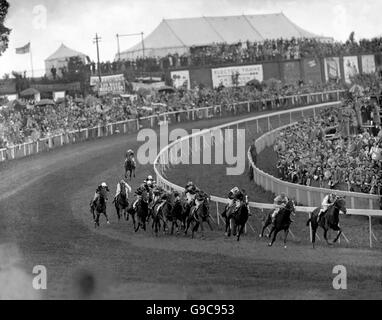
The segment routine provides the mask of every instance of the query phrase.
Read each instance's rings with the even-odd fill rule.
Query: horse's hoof
[[[111,222],[107,221],[107,224],[110,225],[110,223]]]
[[[228,237],[228,233],[226,231],[225,236]]]
[[[285,244],[284,249],[287,249],[287,246]]]
[[[264,236],[261,234],[260,233],[259,238],[262,238]]]
[[[271,247],[272,247],[272,243],[269,243],[268,246]]]

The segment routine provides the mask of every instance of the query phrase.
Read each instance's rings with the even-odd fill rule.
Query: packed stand
[[[314,118],[309,118],[291,127],[281,130],[277,137],[274,149],[278,157],[277,169],[280,178],[290,182],[308,186],[351,191],[382,195],[382,132],[380,124],[373,132],[358,126],[357,113],[349,107],[345,106],[340,108],[323,110]],[[351,130],[346,129],[350,122]]]

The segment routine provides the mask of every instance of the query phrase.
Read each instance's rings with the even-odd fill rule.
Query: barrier
[[[254,174],[254,180],[257,181],[259,185],[267,191],[271,191],[274,193],[279,194],[282,192],[286,192],[299,203],[301,203],[310,207],[319,206],[324,195],[328,193],[328,189],[306,186],[283,181],[275,177],[264,172],[255,166],[248,155]],[[379,207],[380,196],[367,194],[363,193],[349,192],[339,190],[335,190],[336,194],[343,196],[350,200],[350,208],[377,210]],[[273,146],[277,135],[278,131],[283,129],[285,126],[273,130],[265,134],[256,140],[255,144],[257,155],[267,147]]]
[[[171,143],[159,152],[154,162],[154,169],[157,183],[167,191],[174,191],[183,192],[184,188],[169,181],[163,176],[171,161],[172,151],[174,149],[182,143],[196,137],[205,135],[215,130],[220,129],[234,127],[238,127],[242,124],[250,122],[256,123],[257,132],[259,132],[259,121],[265,119],[267,124],[267,131],[272,131],[270,118],[274,117],[278,117],[279,127],[282,127],[281,116],[288,115],[289,122],[283,126],[288,126],[299,120],[310,111],[315,115],[316,109],[339,106],[339,102],[332,103],[326,103],[272,113],[232,122],[198,132],[192,134],[181,138]],[[371,217],[382,217],[382,210],[358,209],[349,209],[347,214],[361,216],[367,216],[369,219],[369,246],[373,248],[373,240],[378,241],[372,229]],[[273,183],[276,178],[265,175],[256,174],[255,181],[268,190],[276,192],[281,192],[281,190],[275,190]],[[217,223],[220,224],[219,204],[224,205],[228,203],[228,199],[223,198],[212,195],[210,199],[216,206],[216,213]],[[264,210],[270,210],[274,209],[274,205],[270,204],[264,204],[250,202],[249,207]],[[309,215],[316,207],[297,206],[296,208],[297,212],[305,213]],[[272,139],[265,138],[257,142],[257,147],[263,147],[268,144],[272,143]],[[290,196],[289,187],[296,187],[292,183],[291,186],[286,186],[284,191]],[[249,150],[248,155],[251,167],[255,167],[251,158]],[[297,190],[295,196],[298,200],[300,196]],[[271,136],[273,132],[270,132],[267,137]],[[297,118],[295,113],[300,113]],[[346,241],[349,241],[345,235],[344,236]],[[249,225],[253,231],[255,230]]]

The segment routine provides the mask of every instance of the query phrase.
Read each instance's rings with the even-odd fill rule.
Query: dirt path
[[[261,241],[252,236],[244,237],[242,242],[238,243],[232,239],[225,239],[221,231],[208,232],[205,240],[163,236],[156,238],[149,232],[134,234],[129,223],[117,223],[114,209],[109,206],[112,225],[106,226],[103,220],[101,230],[94,230],[88,209],[88,204],[96,186],[102,181],[107,181],[113,192],[122,172],[123,155],[127,147],[137,149],[136,135],[118,136],[62,148],[51,152],[1,165],[0,210],[0,297],[41,298],[59,298],[172,299],[176,298],[187,299],[263,299],[276,298],[307,299],[382,298],[382,251],[347,248],[330,248],[322,247],[314,251],[305,243],[291,242],[286,250],[279,244],[270,249]],[[45,265],[48,271],[48,289],[40,295],[31,289],[32,268],[36,265]],[[348,272],[348,290],[340,292],[332,289],[332,268],[338,264],[346,265]],[[185,129],[209,127],[233,119],[226,119],[182,124]],[[132,183],[134,187],[153,171],[151,166],[139,167],[136,180]],[[198,178],[193,172],[192,178]]]

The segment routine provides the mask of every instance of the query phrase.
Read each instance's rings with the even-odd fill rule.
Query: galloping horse
[[[181,200],[179,200],[174,202],[172,208],[171,213],[170,215],[172,224],[171,227],[171,236],[174,232],[174,229],[176,226],[177,230],[177,234],[179,234],[179,227],[178,222],[180,222],[180,227],[184,227],[185,230],[185,225],[186,217],[184,212],[185,208],[182,204]]]
[[[240,241],[240,237],[244,230],[244,229],[249,217],[249,212],[248,207],[244,202],[242,203],[241,203],[239,207],[234,209],[235,210],[230,210],[231,212],[230,216],[228,218],[228,222],[226,225],[226,229],[228,224],[228,236],[230,236],[231,232],[231,222],[233,225],[233,233],[234,237],[237,233],[237,241]]]
[[[230,236],[231,234],[231,230],[230,221],[232,217],[232,214],[235,212],[236,206],[234,202],[231,204],[227,204],[224,210],[221,215],[225,220],[225,234],[226,236]]]
[[[136,202],[135,212],[138,219],[138,224],[136,228],[135,227],[135,232],[137,232],[138,231],[140,227],[145,231],[146,231],[146,226],[148,214],[148,202],[142,197]],[[134,211],[134,210],[132,207],[130,210],[129,208],[129,212]]]
[[[124,183],[119,183],[120,187],[120,191],[121,190],[119,194],[116,198],[114,204],[115,202],[115,206],[117,213],[118,218],[119,222],[123,214],[124,220],[128,221],[129,217],[129,213],[131,215],[133,222],[134,228],[134,230],[136,226],[135,217],[134,211],[130,210],[128,210],[129,204],[127,196],[127,192],[126,187]]]
[[[110,223],[109,220],[108,216],[106,212],[106,210],[107,190],[105,188],[101,188],[99,191],[99,195],[95,202],[95,206],[91,206],[91,211],[95,225],[95,229],[96,228],[100,226],[99,222],[101,213],[103,213],[106,218],[108,224]]]
[[[135,179],[135,173],[136,165],[135,160],[134,162],[131,158],[127,158],[124,163],[125,173],[125,178],[127,178],[127,173],[129,172],[130,181],[132,179],[132,175]]]
[[[273,237],[268,246],[272,246],[276,239],[277,234],[284,229],[284,245],[286,248],[286,242],[289,231],[290,226],[292,222],[290,218],[291,214],[294,214],[295,210],[294,203],[292,200],[289,200],[285,207],[286,208],[281,208],[276,217],[274,223],[268,236],[270,238],[273,233]],[[260,237],[262,237],[266,228],[272,223],[272,212],[270,212],[266,220],[263,225],[262,231]]]
[[[164,203],[160,202],[155,204],[152,209],[151,215],[153,220],[152,229],[153,229],[156,236],[157,236],[159,231],[161,227],[161,220],[163,223],[163,233],[167,232],[166,231],[168,221],[172,221],[171,216],[172,207],[168,200],[166,199]]]
[[[310,217],[307,222],[307,226],[311,225],[312,231],[312,244],[314,249],[315,247],[316,232],[319,226],[324,229],[324,238],[329,246],[330,244],[328,240],[327,235],[329,229],[336,231],[338,231],[337,235],[332,244],[333,244],[337,242],[343,230],[339,226],[339,214],[341,210],[345,214],[348,212],[345,206],[346,202],[344,198],[337,197],[333,205],[329,207],[325,214],[324,212],[320,218],[320,222],[318,224],[318,215],[321,207],[316,208],[310,215]]]
[[[192,238],[194,238],[194,233],[198,231],[199,226],[201,227],[202,237],[204,237],[204,233],[203,222],[207,222],[209,226],[211,231],[213,230],[212,226],[210,222],[209,208],[208,204],[208,200],[209,199],[205,198],[203,200],[199,200],[196,204],[196,205],[191,208],[189,217],[187,219],[187,224],[185,232],[185,235],[187,235],[188,230],[191,224],[192,223],[193,223],[192,234]],[[202,201],[201,204],[199,201]]]

